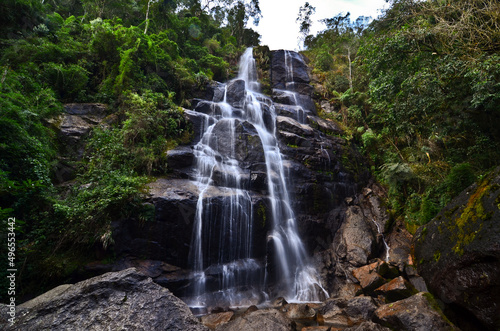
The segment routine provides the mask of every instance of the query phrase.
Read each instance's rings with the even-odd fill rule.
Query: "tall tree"
[[[315,13],[316,9],[316,8],[309,4],[307,1],[304,5],[299,8],[299,11],[298,16],[296,20],[300,25],[299,34],[300,32],[299,42],[298,40],[299,47],[304,44],[306,38],[309,34],[312,23],[312,21],[311,16]]]

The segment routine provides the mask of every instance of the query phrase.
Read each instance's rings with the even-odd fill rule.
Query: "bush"
[[[449,197],[452,198],[456,196],[462,192],[466,188],[475,182],[476,178],[472,166],[468,163],[462,163],[454,166],[450,171],[445,180],[445,183]]]

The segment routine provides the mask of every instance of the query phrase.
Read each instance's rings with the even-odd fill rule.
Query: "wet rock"
[[[253,163],[265,163],[263,146],[257,131],[253,125],[246,121],[223,119],[216,124],[212,132],[209,143],[210,147],[222,155],[231,157],[243,163],[249,167]],[[238,139],[233,140],[234,136]],[[230,134],[229,132],[233,132],[235,134]]]
[[[25,307],[25,313],[17,316],[15,324],[11,327],[6,327],[5,330],[57,330],[82,329],[97,330],[112,329],[117,330],[126,329],[171,330],[207,330],[192,314],[187,306],[179,299],[172,295],[170,291],[154,283],[150,278],[139,273],[132,268],[119,272],[109,273],[72,285],[61,291],[36,302],[26,302]],[[19,307],[23,310],[23,304]]]
[[[203,316],[202,316],[201,320],[202,324],[209,328],[210,329],[214,329],[220,325],[222,325],[229,322],[232,317],[233,317],[234,313],[230,311],[226,312],[217,313]]]
[[[210,125],[214,124],[214,120],[207,115],[203,113],[185,109],[184,112],[185,117],[190,121],[193,127],[194,136],[192,142],[192,146],[199,142],[205,129]]]
[[[281,307],[287,305],[288,303],[285,298],[281,297],[279,297],[275,299],[272,304],[273,307]]]
[[[358,323],[367,320],[371,320],[373,314],[377,308],[373,299],[374,298],[368,297],[360,296],[352,299],[348,300],[346,307],[344,309],[346,313],[349,317],[354,323]]]
[[[154,213],[154,219],[144,222],[133,218],[119,220],[112,222],[112,229],[115,253],[118,257],[131,255],[138,258],[163,261],[187,269],[187,257],[189,253],[189,246],[185,245],[190,242],[199,191],[197,186],[189,180],[177,179],[158,179],[154,182],[149,184],[151,199],[151,208]]]
[[[277,118],[277,128],[281,131],[289,132],[303,137],[310,137],[314,135],[314,131],[310,126],[302,124],[293,119],[287,117],[279,116]]]
[[[273,87],[286,88],[286,82],[293,81],[299,83],[304,83],[308,84],[310,80],[308,73],[308,68],[300,54],[290,51],[279,50],[272,52],[271,69],[271,82]],[[288,68],[292,69],[291,77],[287,75]],[[289,56],[285,56],[287,52]]]
[[[413,241],[413,248],[419,274],[424,278],[429,290],[445,303],[449,305],[450,317],[467,324],[473,321],[473,325],[480,325],[481,329],[496,330],[500,329],[500,210],[499,206],[500,196],[500,168],[497,168],[492,174],[479,183],[473,185],[464,191],[444,208],[432,221],[418,229]]]
[[[454,325],[447,321],[443,314],[440,310],[432,296],[428,293],[421,292],[409,298],[379,307],[374,314],[374,321],[394,329],[400,330],[417,331],[440,330],[457,330]]]
[[[166,156],[167,154],[167,165],[169,169],[181,169],[193,166],[194,159],[194,155],[193,150],[190,146],[181,146],[174,149],[167,151]]]
[[[292,321],[279,311],[274,309],[262,309],[246,314],[216,328],[217,331],[231,331],[235,330],[244,331],[266,330],[281,331],[288,331],[292,329]]]
[[[227,83],[226,92],[226,102],[230,105],[235,108],[240,108],[240,109],[244,107],[245,100],[246,98],[245,81],[241,79],[237,79],[231,81]]]
[[[404,299],[410,297],[418,291],[413,287],[413,285],[406,280],[400,276],[374,290],[375,294],[382,295],[384,296],[387,302],[392,302]]]

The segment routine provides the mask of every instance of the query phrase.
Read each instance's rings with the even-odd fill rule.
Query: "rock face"
[[[500,329],[500,169],[496,169],[490,176],[478,184],[474,184],[463,192],[447,206],[428,224],[418,229],[413,242],[414,253],[418,271],[425,280],[430,290],[441,300],[448,305],[450,318],[456,318],[459,325],[465,329],[471,328],[460,324],[464,320],[474,321],[474,326],[482,325],[483,329],[496,330]]]
[[[55,170],[55,178],[57,183],[62,183],[74,179],[76,169],[73,163],[81,159],[83,155],[84,147],[83,139],[87,136],[92,128],[100,124],[105,120],[106,114],[107,106],[103,104],[93,103],[64,104],[64,113],[58,117],[50,120],[58,133],[58,137],[60,148],[60,154],[65,156],[60,158]]]
[[[66,287],[59,291],[52,291],[18,307],[21,312],[14,325],[5,329],[10,330],[105,330],[109,329],[116,330],[132,329],[139,330],[208,330],[192,314],[187,306],[179,299],[173,296],[170,291],[152,282],[150,278],[138,273],[135,269],[131,268],[117,273],[109,273]]]

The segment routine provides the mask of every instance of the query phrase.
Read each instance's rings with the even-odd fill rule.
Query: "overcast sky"
[[[296,21],[299,12],[299,8],[305,4],[306,0],[259,0],[262,17],[258,26],[253,28],[261,34],[261,44],[270,46],[271,50],[282,49],[294,50],[298,48],[299,25]],[[331,18],[342,12],[345,13],[350,12],[352,21],[361,16],[371,16],[375,19],[380,13],[380,9],[389,7],[385,0],[308,0],[311,6],[316,7],[316,11],[312,18],[313,24],[310,33],[315,35],[317,32],[325,29],[325,25],[317,21],[326,18]]]

